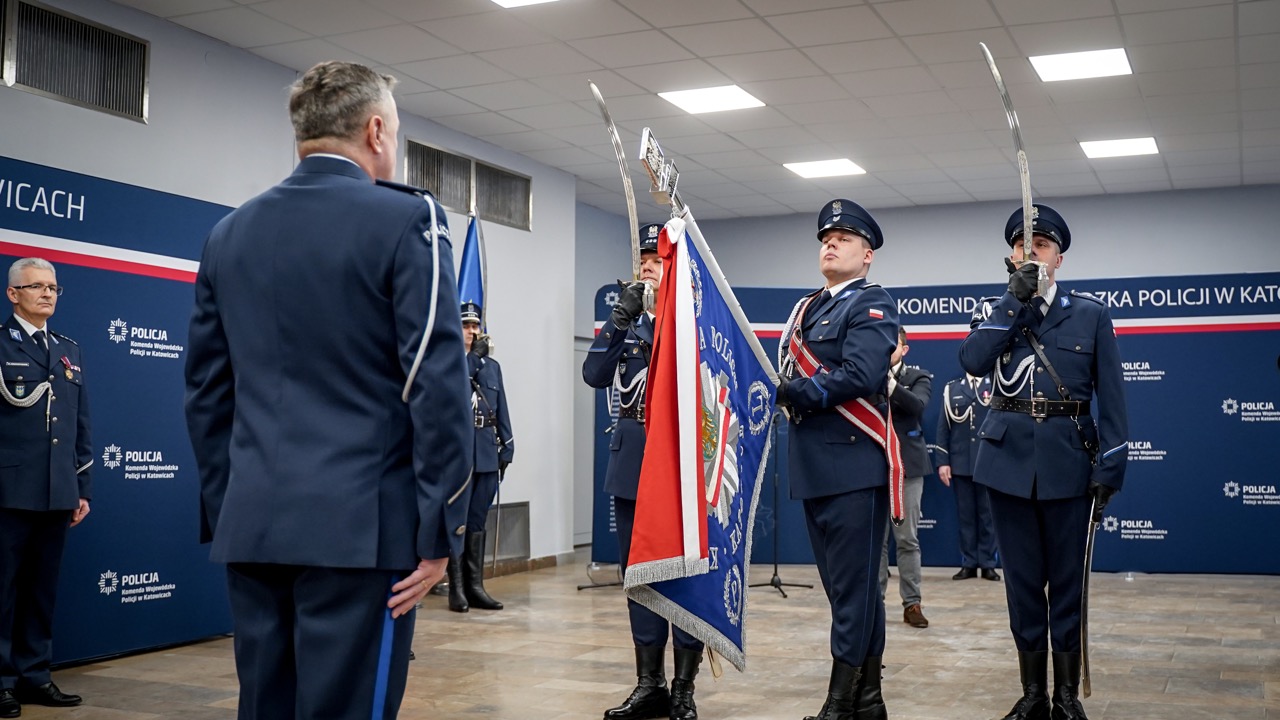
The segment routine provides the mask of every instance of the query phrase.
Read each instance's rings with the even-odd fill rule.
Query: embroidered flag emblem
[[[878,319],[883,319],[884,315],[883,311],[878,309],[873,308],[869,310],[869,316]]]

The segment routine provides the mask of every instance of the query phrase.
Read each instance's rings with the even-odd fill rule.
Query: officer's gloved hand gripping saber
[[[1038,296],[1044,297],[1047,293],[1049,284],[1046,264],[1032,261],[1034,216],[1035,212],[1032,201],[1028,160],[1020,130],[1020,124],[1009,94],[993,57],[985,43],[979,43],[980,47],[996,85],[1003,103],[1013,139],[1019,171],[1023,212],[1023,262],[1034,262],[1038,266],[1037,277]]]
[[[602,94],[594,83],[588,79],[588,83],[600,111],[617,158],[624,188],[630,229],[630,242],[633,275],[632,282],[638,282],[640,274],[640,249],[639,226],[634,192],[624,149],[615,124],[611,117]],[[643,299],[643,310],[653,311],[656,300],[653,286],[646,282]]]

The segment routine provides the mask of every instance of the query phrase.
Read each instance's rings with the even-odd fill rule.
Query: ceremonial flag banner
[[[745,617],[751,537],[761,477],[766,464],[776,391],[769,364],[689,212],[668,222],[658,242],[665,268],[657,297],[654,347],[648,374],[646,442],[625,584],[627,595],[703,641],[741,671],[745,669]]]
[[[484,308],[484,284],[482,274],[481,252],[479,234],[479,219],[473,215],[469,220],[468,227],[462,253],[462,258],[458,274],[458,281],[459,299],[461,304],[471,303]]]

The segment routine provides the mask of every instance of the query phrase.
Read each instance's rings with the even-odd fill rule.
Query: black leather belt
[[[992,396],[990,403],[991,409],[1027,414],[1037,418],[1042,418],[1052,416],[1065,416],[1076,417],[1090,414],[1090,401],[1073,401],[1051,400],[1042,398],[1028,399],[1021,399],[1002,396]]]
[[[478,428],[492,427],[496,425],[495,419],[480,415],[476,415],[474,418],[474,426]]]
[[[619,411],[619,417],[636,420],[637,422],[644,423],[645,421],[645,414],[643,406],[639,407],[622,407]]]

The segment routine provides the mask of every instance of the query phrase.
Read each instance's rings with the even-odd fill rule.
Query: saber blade
[[[1020,123],[1015,109],[995,60],[985,43],[979,44],[1003,103],[1013,140],[1019,172],[1023,214],[1023,257],[1030,262],[1033,248],[1033,229],[1035,214],[1032,200],[1028,158],[1020,130]],[[1038,291],[1042,297],[1047,294],[1048,288],[1047,268],[1041,262],[1038,269]]]
[[[635,197],[624,148],[614,122],[611,117],[602,94],[594,83],[587,80],[605,124],[616,155],[624,188],[630,228],[633,280],[639,280],[640,264],[639,229]]]

